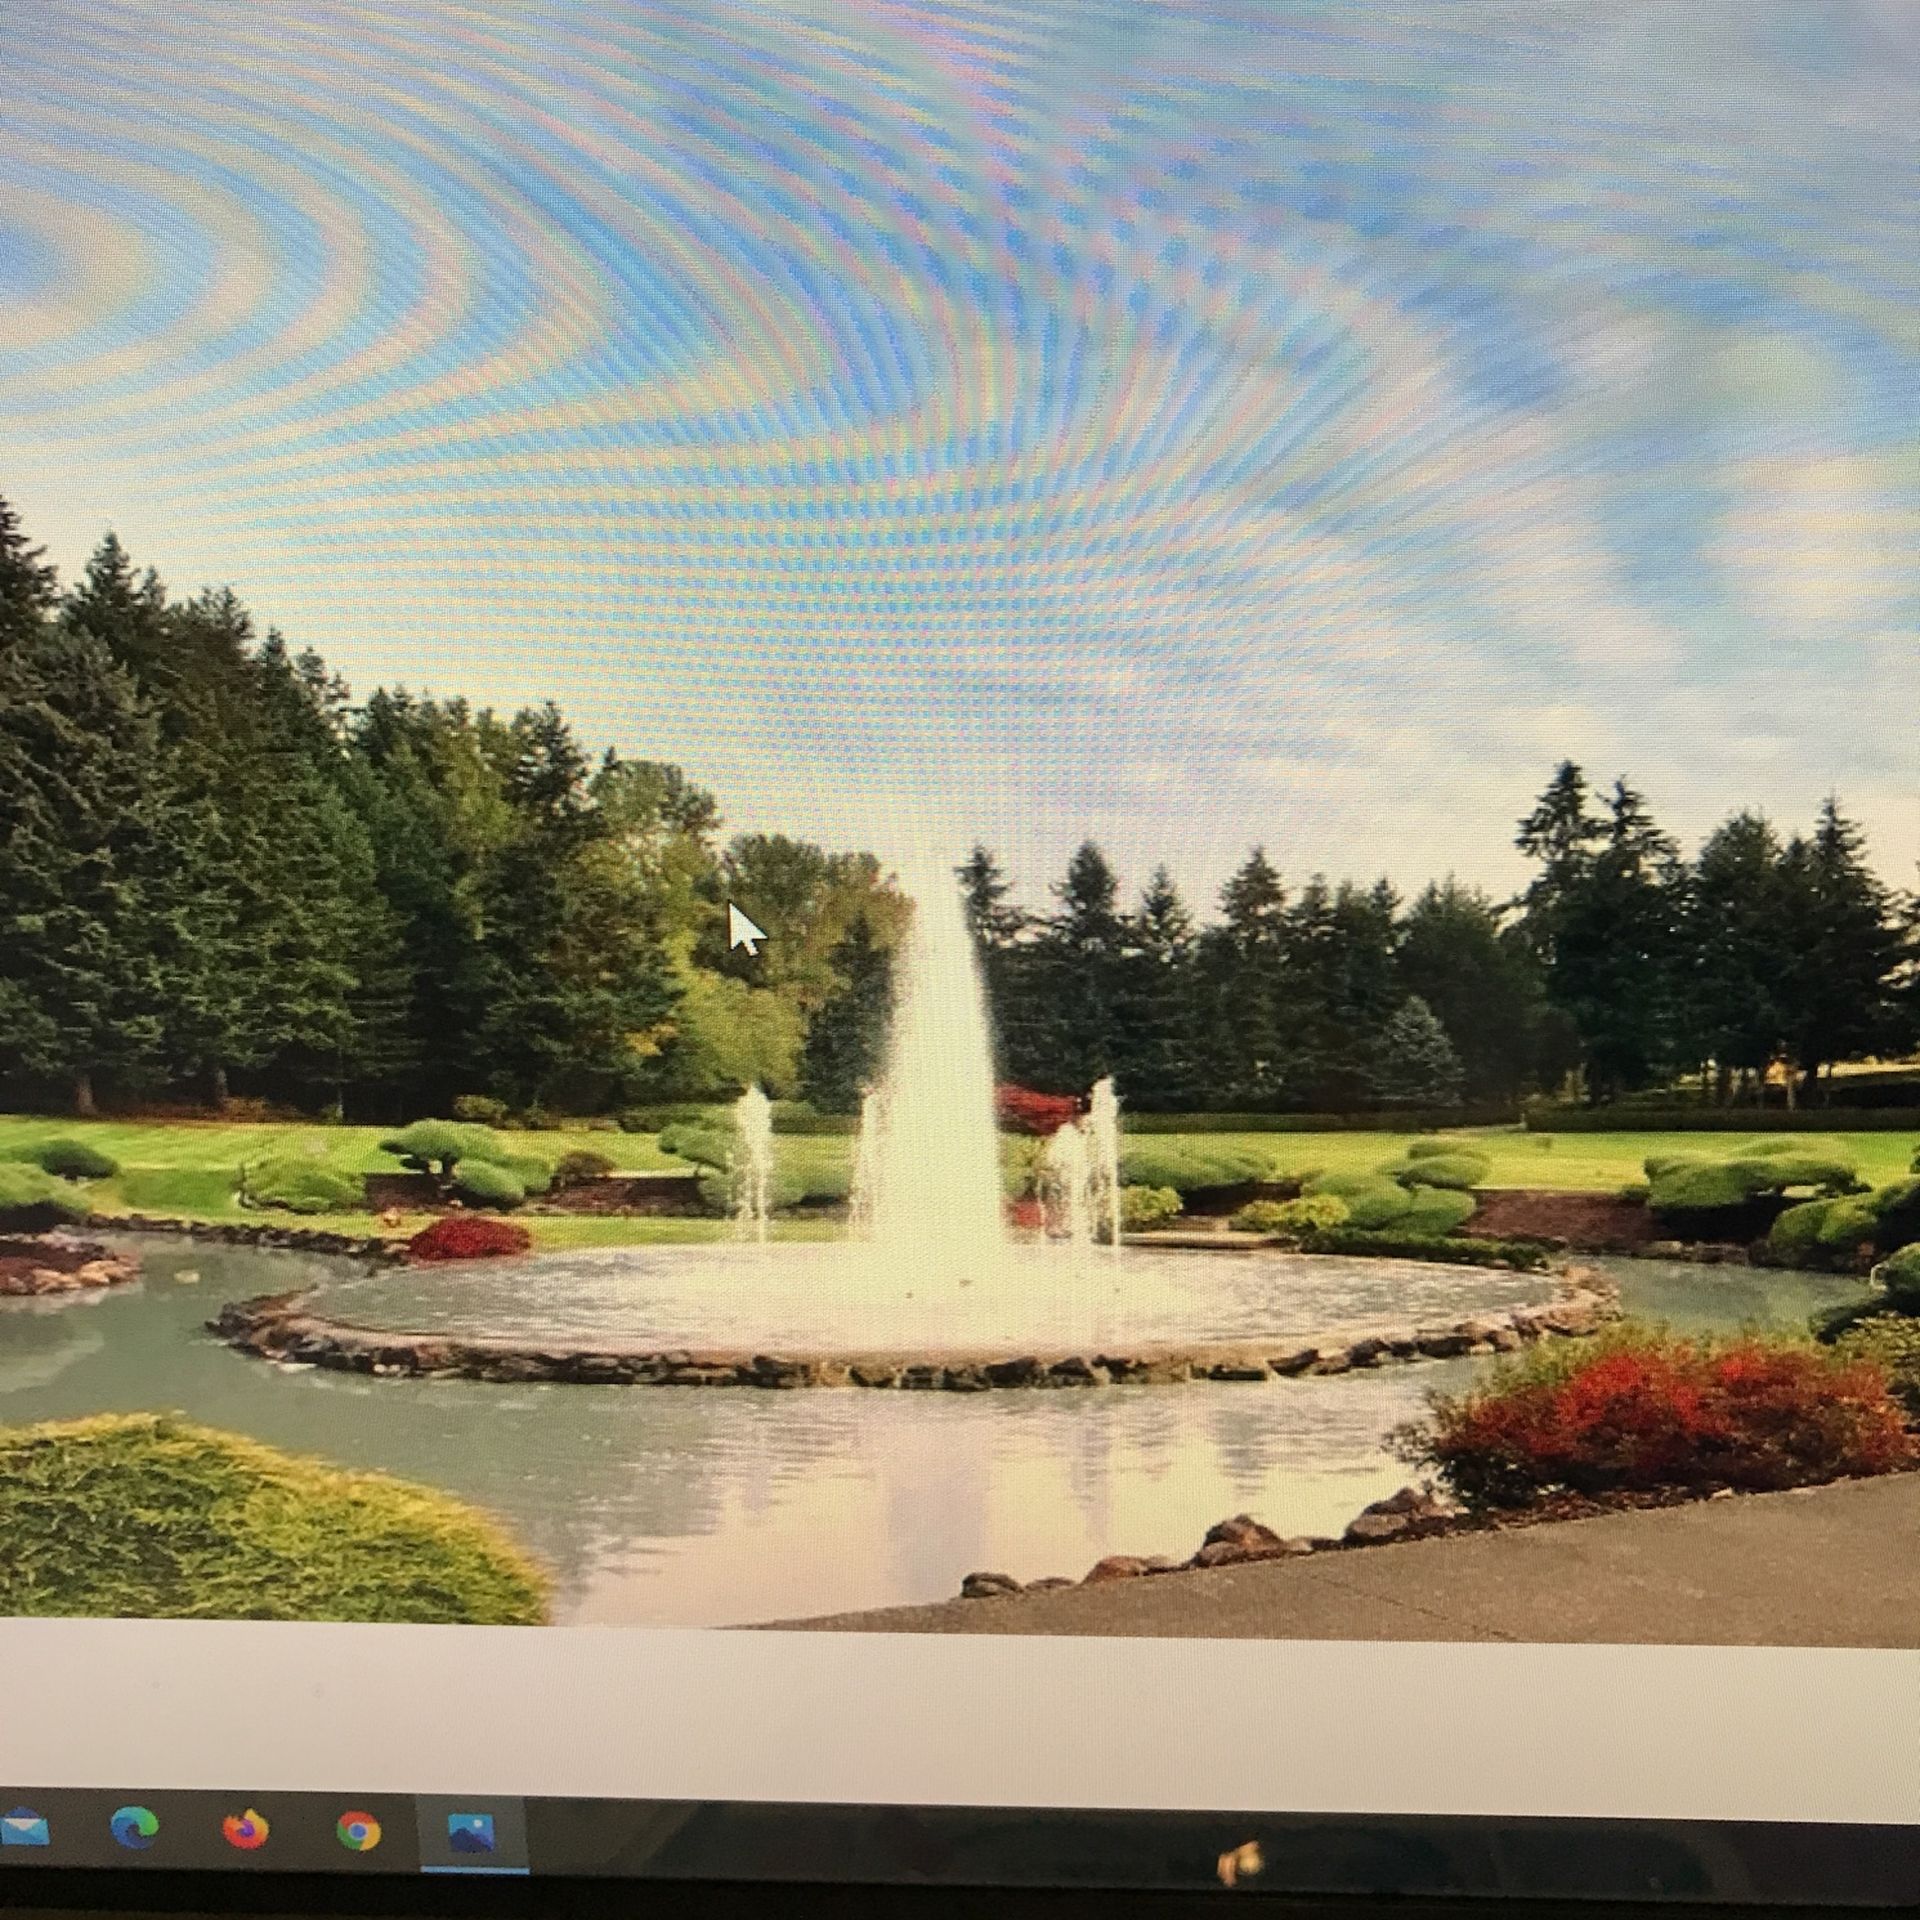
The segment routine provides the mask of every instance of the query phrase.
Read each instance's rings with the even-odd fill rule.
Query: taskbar
[[[758,1882],[1431,1898],[1472,1897],[1892,1906],[1920,1904],[1920,1826],[1089,1810],[361,1794],[0,1788],[0,1897],[38,1868],[165,1874],[348,1875]]]

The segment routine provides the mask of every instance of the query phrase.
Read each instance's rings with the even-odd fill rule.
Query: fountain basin
[[[1532,1339],[1589,1334],[1614,1310],[1605,1281],[1576,1271],[1553,1277],[1415,1262],[1278,1254],[1221,1261],[1180,1253],[1097,1255],[1062,1273],[1056,1253],[1001,1262],[990,1280],[958,1291],[894,1284],[876,1294],[872,1261],[859,1249],[825,1246],[573,1254],[511,1265],[378,1274],[228,1306],[213,1329],[242,1351],[281,1361],[375,1374],[597,1384],[879,1388],[961,1391],[1280,1378],[1513,1349]]]

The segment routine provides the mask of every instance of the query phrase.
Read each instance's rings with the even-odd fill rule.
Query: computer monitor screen
[[[47,0],[0,10],[0,1873],[609,1873],[1305,1889],[1913,1896],[1920,1887],[1920,921],[1920,24],[1898,0],[1498,0],[468,0]]]

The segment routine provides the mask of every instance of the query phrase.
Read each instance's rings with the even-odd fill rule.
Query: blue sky
[[[1515,881],[1510,824],[1562,755],[1633,777],[1689,839],[1742,803],[1797,825],[1832,787],[1866,820],[1884,873],[1910,880],[1920,837],[1920,18],[1905,0],[1118,4],[389,4],[0,2],[0,483],[70,571],[109,523],[180,590],[219,580],[349,674],[508,702],[556,696],[594,739],[681,762],[718,792],[730,821],[896,850],[985,836],[1033,888],[1091,831],[1136,881],[1161,857],[1201,896],[1256,839],[1288,869]]]

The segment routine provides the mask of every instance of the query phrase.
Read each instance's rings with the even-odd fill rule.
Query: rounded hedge
[[[380,1143],[380,1150],[396,1156],[418,1171],[449,1173],[463,1160],[496,1160],[502,1150],[496,1137],[488,1126],[441,1120],[424,1120],[415,1122]]]
[[[323,1214],[363,1210],[366,1203],[364,1181],[310,1156],[296,1155],[265,1161],[244,1171],[245,1196],[252,1204],[302,1214]]]
[[[1903,1315],[1920,1317],[1920,1241],[1899,1249],[1873,1268],[1871,1278],[1885,1293],[1890,1303]]]
[[[1172,1188],[1131,1185],[1122,1187],[1120,1195],[1121,1232],[1146,1232],[1167,1226],[1182,1213],[1183,1203],[1178,1192]]]
[[[1240,1186],[1264,1177],[1271,1168],[1266,1154],[1203,1142],[1150,1137],[1128,1143],[1119,1157],[1123,1184],[1170,1188],[1183,1195]]]
[[[1491,1159],[1484,1154],[1471,1149],[1462,1148],[1454,1151],[1429,1153],[1383,1164],[1378,1170],[1384,1176],[1407,1186],[1418,1185],[1467,1191],[1482,1185],[1491,1171]]]
[[[1231,1217],[1230,1226],[1238,1231],[1300,1235],[1331,1231],[1348,1224],[1351,1216],[1347,1203],[1336,1194],[1320,1193],[1283,1201],[1254,1201],[1240,1209]]]
[[[119,1162],[88,1142],[64,1137],[45,1142],[34,1155],[36,1164],[47,1174],[71,1180],[90,1181],[114,1177],[120,1172]]]
[[[1306,1197],[1329,1195],[1342,1199],[1348,1210],[1347,1226],[1360,1231],[1372,1231],[1400,1225],[1412,1206],[1412,1197],[1408,1190],[1378,1174],[1355,1172],[1330,1172],[1318,1175],[1306,1185]]]
[[[1416,1236],[1443,1237],[1465,1223],[1476,1210],[1477,1202],[1470,1193],[1443,1187],[1418,1187],[1411,1190],[1409,1208],[1394,1224],[1396,1231]]]
[[[90,1210],[68,1185],[33,1165],[21,1163],[0,1163],[0,1231],[35,1232],[83,1221]]]
[[[733,1135],[704,1121],[675,1124],[661,1131],[658,1142],[661,1151],[696,1165],[724,1172],[731,1168],[734,1145]]]
[[[282,1619],[424,1624],[536,1625],[549,1618],[548,1578],[492,1518],[445,1494],[376,1473],[353,1472],[169,1416],[109,1415],[0,1431],[0,1535],[10,1549],[0,1560],[0,1614],[126,1618]]]
[[[512,1174],[520,1183],[524,1196],[544,1195],[550,1191],[554,1183],[554,1168],[548,1161],[537,1156],[512,1154],[503,1152],[494,1157],[490,1164]]]
[[[1847,1360],[1868,1360],[1884,1369],[1891,1393],[1901,1402],[1911,1420],[1920,1421],[1920,1317],[1909,1311],[1873,1313],[1857,1319],[1833,1342],[1835,1352]]]
[[[586,1149],[573,1149],[563,1154],[552,1170],[551,1185],[555,1191],[591,1183],[613,1174],[616,1170],[615,1162],[603,1154]]]
[[[1443,1157],[1459,1150],[1457,1143],[1434,1137],[1413,1140],[1408,1143],[1404,1151],[1404,1157],[1410,1160]]]
[[[510,1209],[521,1205],[527,1197],[527,1191],[520,1177],[509,1168],[485,1160],[470,1159],[459,1162],[454,1173],[453,1187],[455,1194],[469,1205],[502,1209]]]

